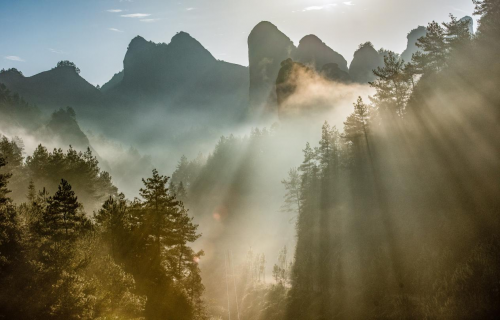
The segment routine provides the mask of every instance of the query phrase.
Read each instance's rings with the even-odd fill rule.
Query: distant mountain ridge
[[[353,81],[360,83],[367,83],[375,80],[375,75],[373,74],[373,70],[384,65],[383,53],[378,52],[373,46],[372,42],[367,42],[359,46],[358,50],[355,51],[354,56],[349,68],[349,73]]]
[[[332,49],[316,36],[311,34],[303,37],[300,41],[294,56],[295,60],[305,64],[311,65],[313,67],[319,72],[326,64],[333,63],[337,64],[341,70],[348,72],[347,62],[343,56]]]
[[[355,53],[349,67],[345,58],[330,47],[315,35],[305,35],[297,45],[271,22],[263,21],[254,27],[248,37],[248,48],[249,68],[218,60],[198,41],[186,32],[178,32],[169,43],[155,43],[138,36],[132,39],[124,56],[123,69],[100,88],[96,88],[80,76],[76,67],[63,65],[27,78],[15,70],[0,71],[0,81],[11,91],[19,94],[28,102],[49,113],[59,108],[71,107],[76,110],[82,123],[94,123],[105,130],[115,130],[115,136],[121,136],[120,129],[113,125],[119,120],[125,126],[137,125],[134,117],[153,111],[162,111],[154,115],[155,119],[164,117],[167,124],[175,127],[186,113],[197,113],[200,121],[208,123],[213,119],[219,124],[230,124],[241,120],[252,114],[259,114],[265,116],[276,114],[278,108],[276,92],[276,81],[283,61],[290,59],[308,66],[332,81],[366,83],[375,79],[372,70],[383,64],[383,52],[376,51],[372,45],[363,44]],[[425,27],[419,27],[409,32],[407,47],[401,57],[408,63],[417,49],[415,42],[426,33]],[[474,29],[471,17],[463,17],[462,21],[468,21],[470,30]],[[147,130],[144,135],[153,134]]]
[[[125,55],[123,71],[115,75],[112,80],[103,86],[103,93],[109,97],[116,97],[125,98],[132,101],[137,98],[144,102],[159,104],[174,104],[167,108],[174,108],[178,106],[189,106],[193,108],[211,106],[217,108],[231,104],[233,108],[241,108],[248,91],[248,83],[247,68],[242,66],[216,60],[211,53],[187,33],[179,32],[174,36],[169,44],[162,43],[158,44],[146,40],[138,35],[131,42]],[[224,110],[229,112],[235,110]]]
[[[290,59],[311,67],[318,72],[325,72],[330,75],[333,79],[339,78],[344,82],[347,76],[337,71],[334,65],[344,72],[348,72],[347,62],[344,57],[329,47],[320,39],[315,35],[307,35],[300,40],[298,47],[282,32],[273,24],[267,21],[263,21],[256,25],[251,32],[248,38],[250,93],[249,100],[251,112],[256,116],[276,115],[278,111],[278,98],[276,95],[276,83],[283,61]]]
[[[69,66],[61,66],[29,77],[25,77],[19,72],[12,70],[0,73],[0,83],[5,84],[10,91],[17,93],[29,102],[36,105],[42,110],[51,112],[61,107],[71,106],[82,111],[88,110],[88,106],[99,106],[102,100],[102,93],[95,87],[79,75],[75,69]]]
[[[248,38],[249,70],[250,89],[249,96],[249,100],[251,111],[257,115],[257,116],[276,113],[277,109],[277,99],[275,89],[275,82],[281,66],[282,61],[292,57],[296,50],[295,46],[291,40],[273,24],[267,21],[263,21],[256,25],[252,30]]]

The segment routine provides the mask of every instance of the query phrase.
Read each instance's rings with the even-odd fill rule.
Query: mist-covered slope
[[[359,46],[358,50],[354,53],[354,57],[350,65],[349,70],[350,75],[352,80],[359,83],[367,83],[373,81],[377,77],[373,74],[373,70],[380,66],[384,65],[383,55],[376,51],[371,42],[367,42]]]
[[[248,85],[247,68],[237,65],[217,60],[195,39],[185,32],[179,32],[174,36],[169,44],[149,42],[138,36],[132,40],[125,55],[123,71],[113,77],[109,84],[103,85],[103,91],[111,102],[119,101],[134,104],[138,103],[160,105],[168,110],[193,109],[198,111],[210,109],[210,111],[225,114],[231,113],[235,117],[240,113],[244,112],[248,91]]]
[[[296,49],[292,41],[274,25],[266,20],[256,25],[251,32],[248,38],[249,68],[250,84],[250,106],[256,115],[263,113],[275,113],[277,110],[275,90],[275,81],[281,66],[281,62],[292,56]]]
[[[58,108],[71,106],[81,111],[89,111],[93,109],[99,108],[102,98],[101,92],[79,75],[75,67],[69,66],[60,66],[30,77],[26,77],[14,70],[0,73],[0,83],[4,83],[10,91],[17,93],[30,103],[35,104],[41,109],[47,111],[52,111]]]
[[[348,72],[347,62],[342,55],[338,53],[325,44],[321,39],[314,35],[307,35],[300,40],[299,45],[295,54],[295,60],[299,61],[299,62],[313,66],[318,72],[327,64],[332,63],[336,63],[341,70]]]

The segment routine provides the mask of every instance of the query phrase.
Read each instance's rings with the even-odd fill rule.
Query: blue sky
[[[304,35],[315,34],[350,61],[355,50],[360,43],[371,41],[378,48],[383,47],[400,53],[406,47],[406,34],[419,25],[426,25],[430,20],[445,21],[450,12],[459,17],[473,14],[472,0],[296,0],[100,0],[0,0],[0,68],[19,68],[27,77],[51,68],[60,60],[72,60],[81,70],[81,75],[93,84],[104,84],[115,73],[122,69],[122,63],[129,41],[138,34],[149,40],[168,43],[177,31],[186,31],[202,43],[217,59],[247,65],[247,37],[253,27],[262,20],[271,21],[297,44]]]

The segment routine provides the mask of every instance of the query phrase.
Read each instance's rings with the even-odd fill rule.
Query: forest
[[[391,50],[375,50],[370,42],[360,45],[359,52],[373,51],[380,63],[370,71],[365,88],[355,81],[353,72],[334,62],[321,67],[301,61],[300,54],[281,60],[273,80],[271,95],[258,98],[266,106],[246,122],[237,109],[237,126],[227,126],[214,145],[205,140],[219,133],[201,126],[154,147],[153,156],[176,160],[173,167],[153,165],[150,157],[122,144],[119,152],[107,158],[103,150],[112,148],[106,139],[83,129],[79,109],[68,106],[44,115],[44,106],[36,106],[0,82],[0,319],[289,320],[364,319],[496,319],[500,317],[500,75],[500,0],[473,0],[479,23],[476,33],[471,33],[468,21],[451,16],[447,22],[429,22],[424,36],[419,37],[410,62]],[[350,99],[347,117],[331,119],[329,93],[344,90]],[[107,85],[116,97],[133,89],[110,88],[124,72]],[[74,62],[61,61],[55,69],[68,68],[80,74]],[[267,118],[271,105],[279,120]],[[2,70],[4,76],[18,74],[18,70]],[[134,47],[127,59],[144,51]],[[121,116],[113,117],[105,121],[120,123]],[[193,145],[209,148],[204,154]],[[82,116],[94,116],[89,108]],[[264,83],[255,92],[265,91]]]

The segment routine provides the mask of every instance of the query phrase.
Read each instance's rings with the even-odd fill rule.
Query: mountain
[[[315,35],[307,35],[300,40],[299,45],[295,53],[294,58],[296,61],[313,66],[318,72],[322,69],[324,65],[331,63],[336,63],[341,70],[348,72],[347,62],[343,56],[333,50]]]
[[[236,115],[245,112],[248,93],[248,73],[247,68],[215,59],[198,41],[185,32],[179,32],[174,36],[169,44],[162,43],[158,44],[146,40],[138,35],[131,42],[125,55],[123,66],[123,71],[115,75],[102,89],[105,96],[113,101],[120,101],[120,105],[125,103],[129,105],[148,104],[161,107],[172,112],[189,110],[204,111]]]
[[[43,72],[30,77],[26,77],[16,70],[11,70],[0,73],[0,83],[3,83],[11,91],[20,95],[28,102],[36,105],[43,111],[47,111],[51,112],[56,109],[68,106],[71,106],[79,110],[79,113],[89,116],[89,113],[93,113],[95,108],[99,106],[102,100],[102,93],[79,75],[77,68],[73,66],[62,65],[47,71]]]
[[[250,78],[250,90],[249,95],[250,107],[254,113],[258,114],[262,112],[271,113],[276,113],[277,109],[277,100],[275,92],[275,81],[281,66],[281,62],[292,57],[296,49],[292,41],[274,25],[266,20],[256,25],[251,32],[248,38],[249,68]]]
[[[59,146],[66,148],[70,145],[79,150],[85,150],[90,147],[96,155],[96,153],[91,146],[87,136],[85,134],[81,129],[77,121],[75,112],[70,106],[64,109],[62,108],[54,112],[45,127],[40,130],[41,133],[45,134],[47,139],[56,139]]]
[[[371,42],[367,42],[359,46],[358,50],[355,51],[354,56],[349,68],[349,73],[352,81],[360,83],[367,83],[375,80],[375,75],[373,74],[373,70],[380,66],[383,66],[384,62],[383,57],[383,53],[379,53],[373,46]]]
[[[472,17],[468,16],[464,16],[464,17],[460,19],[460,21],[467,22],[469,30],[469,32],[472,36],[474,33],[474,21]]]
[[[103,92],[103,93],[108,91],[118,85],[123,79],[123,74],[124,74],[123,70],[114,75],[111,79],[100,88],[100,91]]]
[[[91,148],[89,140],[78,124],[75,111],[71,107],[61,108],[51,114],[50,118],[46,119],[37,107],[29,104],[20,96],[16,93],[10,92],[4,84],[0,84],[0,136],[6,135],[11,137],[21,135],[20,138],[24,138],[31,143],[41,143],[47,146],[66,149],[70,144],[78,150],[85,150],[90,147]]]
[[[426,27],[420,26],[417,28],[412,30],[407,36],[407,46],[405,50],[401,55],[401,59],[403,59],[406,63],[411,62],[412,55],[416,53],[419,49],[416,45],[418,39],[427,35],[427,31]],[[468,23],[469,32],[472,36],[474,33],[474,21],[469,15],[464,17],[459,20]]]
[[[349,73],[339,68],[338,64],[334,63],[328,63],[323,66],[320,73],[327,79],[330,80],[338,82],[348,83],[352,81],[350,76]]]
[[[412,55],[416,53],[419,49],[416,45],[418,39],[425,36],[427,34],[427,30],[424,26],[420,26],[417,28],[412,30],[407,36],[407,40],[408,40],[406,49],[405,50],[401,55],[401,59],[403,59],[406,63],[411,62],[412,56]]]
[[[0,83],[0,133],[8,128],[13,127],[22,128],[29,131],[34,130],[41,126],[41,113],[38,108],[28,103],[21,97],[17,94],[14,94],[9,91],[5,85]],[[14,71],[16,72],[11,74],[13,75],[17,73],[21,74],[16,70],[9,70],[9,72]]]

